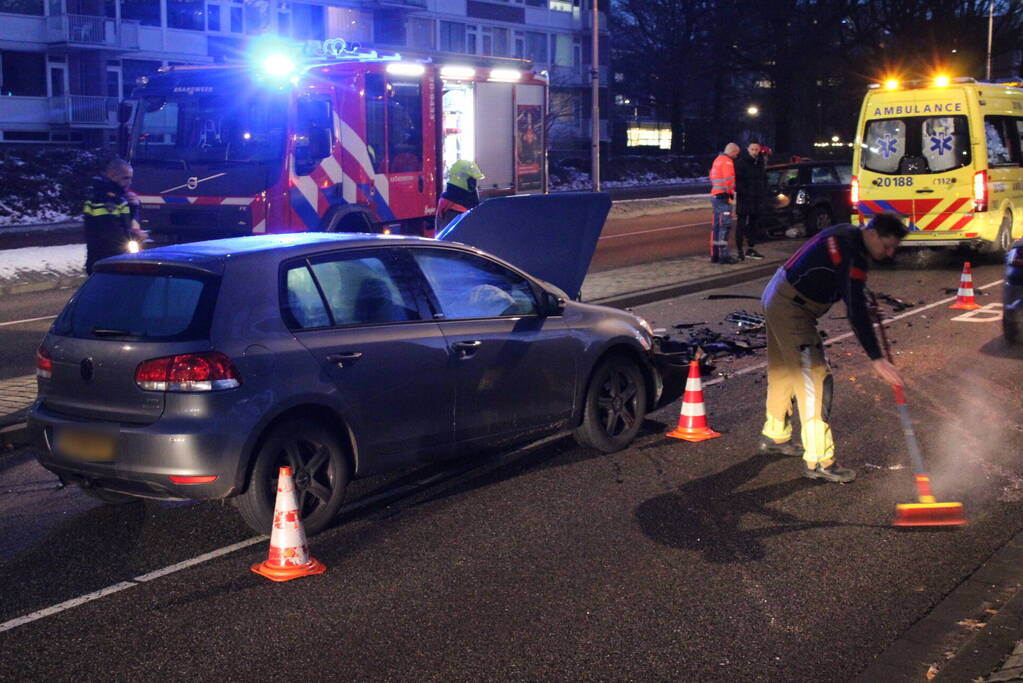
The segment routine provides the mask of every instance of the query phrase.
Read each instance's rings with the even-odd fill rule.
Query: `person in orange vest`
[[[735,174],[734,161],[740,153],[740,148],[735,142],[729,142],[713,162],[709,175],[711,186],[711,199],[713,214],[713,230],[711,238],[711,263],[736,264],[739,260],[729,255],[728,240],[733,218],[732,208],[735,192]]]

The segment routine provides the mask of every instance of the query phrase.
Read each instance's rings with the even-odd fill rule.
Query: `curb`
[[[11,284],[0,284],[0,295],[4,296],[8,295],[30,293],[59,289],[76,288],[80,286],[85,280],[87,276],[81,275],[79,276],[64,276],[56,278],[37,281]]]

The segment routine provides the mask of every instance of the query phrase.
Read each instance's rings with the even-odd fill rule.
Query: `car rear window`
[[[963,116],[911,116],[899,118],[879,119],[867,121],[863,133],[862,167],[879,173],[894,174],[920,174],[944,172],[971,164],[970,138],[967,118]]]
[[[184,341],[208,338],[219,279],[210,276],[188,275],[177,273],[136,273],[96,272],[86,281],[55,321],[53,331],[57,335],[85,338],[132,338],[159,341]]]

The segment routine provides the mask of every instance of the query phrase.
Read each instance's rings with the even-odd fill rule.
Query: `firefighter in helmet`
[[[448,181],[444,191],[441,195],[438,204],[435,217],[435,229],[438,233],[460,214],[466,212],[479,205],[480,201],[477,186],[477,181],[485,177],[477,164],[472,161],[462,159],[454,162],[448,171]]]

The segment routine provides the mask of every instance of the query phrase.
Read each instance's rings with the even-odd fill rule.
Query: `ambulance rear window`
[[[971,161],[968,123],[966,116],[915,116],[867,121],[863,136],[865,146],[861,161],[863,168],[880,173],[891,174],[921,174],[945,172],[968,165]]]

